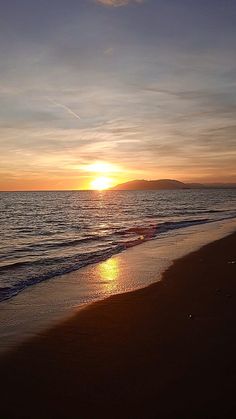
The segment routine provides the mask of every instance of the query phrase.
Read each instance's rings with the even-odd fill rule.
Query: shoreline
[[[176,260],[164,273],[163,280],[138,290],[112,296],[90,305],[64,322],[24,343],[1,358],[1,374],[3,383],[1,408],[3,417],[12,418],[77,418],[94,418],[101,414],[105,417],[170,418],[236,418],[236,403],[234,399],[236,380],[235,360],[236,340],[235,332],[236,310],[235,304],[236,288],[236,232]],[[14,405],[10,403],[13,397]]]
[[[176,260],[198,249],[204,245],[230,234],[236,229],[235,219],[190,227],[175,231],[171,234],[165,235],[157,239],[148,241],[139,246],[132,247],[123,252],[113,256],[105,261],[91,265],[74,272],[41,283],[29,288],[12,299],[1,303],[0,320],[0,354],[5,352],[26,340],[74,315],[80,309],[97,301],[101,301],[112,295],[120,294],[147,287],[149,285],[160,281],[165,270]]]

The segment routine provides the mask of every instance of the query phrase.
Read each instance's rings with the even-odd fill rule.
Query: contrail
[[[76,118],[80,120],[81,120],[81,118],[78,114],[73,111],[68,107],[67,106],[55,101],[56,100],[50,99],[52,98],[47,97],[47,100],[55,105],[55,106],[60,107],[65,110],[70,114]]]

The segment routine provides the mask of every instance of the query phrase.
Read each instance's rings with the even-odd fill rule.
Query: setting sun
[[[113,182],[111,178],[105,177],[99,177],[97,178],[91,182],[91,189],[98,190],[104,190],[110,187],[111,187]]]

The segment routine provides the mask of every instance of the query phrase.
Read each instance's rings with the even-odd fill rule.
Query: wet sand
[[[162,281],[141,290],[114,296],[91,305],[69,320],[23,344],[16,350],[1,358],[1,392],[0,417],[5,419],[16,418],[113,418],[169,418],[184,419],[236,418],[236,400],[235,396],[236,380],[236,336],[235,332],[236,318],[236,233],[209,245],[175,262],[165,273]]]

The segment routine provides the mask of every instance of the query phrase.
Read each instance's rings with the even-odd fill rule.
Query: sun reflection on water
[[[111,258],[106,261],[99,264],[99,272],[100,280],[104,282],[104,286],[106,289],[106,291],[111,292],[117,285],[117,280],[120,272],[118,259],[113,258]]]

